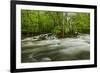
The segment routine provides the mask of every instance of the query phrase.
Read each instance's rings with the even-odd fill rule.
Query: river
[[[78,35],[77,37],[68,38],[58,39],[57,38],[53,39],[39,40],[36,39],[38,36],[34,39],[33,37],[29,37],[25,38],[22,40],[21,41],[22,43],[21,46],[22,44],[21,49],[22,47],[21,52],[21,61],[22,63],[33,62],[41,62],[56,61],[62,61],[77,60],[85,60],[90,59],[90,38],[89,34],[80,34],[82,35]]]

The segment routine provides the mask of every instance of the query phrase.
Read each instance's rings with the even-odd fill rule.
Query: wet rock
[[[42,61],[50,61],[52,60],[48,57],[44,57],[44,58],[39,59]]]
[[[28,58],[33,62],[37,62],[38,60],[33,57],[33,54],[31,54],[31,56],[30,54]]]

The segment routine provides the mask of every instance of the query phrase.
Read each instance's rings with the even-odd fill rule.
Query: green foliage
[[[61,31],[61,27],[59,26],[58,26],[54,27],[54,29],[52,31],[52,33],[56,35],[60,33]]]
[[[30,36],[42,34],[47,33],[52,33],[58,36],[59,36],[63,35],[61,36],[68,35],[68,34],[71,35],[69,33],[72,33],[74,35],[75,32],[82,33],[89,33],[90,31],[90,14],[88,13],[83,13],[67,12],[61,12],[49,11],[45,11],[29,10],[21,10],[21,30],[22,28],[21,32],[22,31],[21,33],[25,35],[30,35]]]

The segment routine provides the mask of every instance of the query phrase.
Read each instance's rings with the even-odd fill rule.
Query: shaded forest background
[[[60,38],[71,37],[75,36],[81,33],[88,33],[89,35],[90,31],[90,15],[89,13],[73,12],[62,12],[50,11],[46,11],[30,10],[21,10],[21,31],[22,37],[25,37],[34,36],[42,34],[47,34],[56,35],[56,37]]]

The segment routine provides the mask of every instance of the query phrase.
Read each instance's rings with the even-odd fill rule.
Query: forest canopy
[[[21,10],[21,32],[22,36],[34,36],[42,34],[47,34],[51,33],[52,35],[56,35],[56,36],[61,38],[62,37],[67,37],[69,35],[73,36],[74,35],[81,33],[90,33],[90,13],[74,12],[63,12],[51,11],[47,11],[31,10]]]

